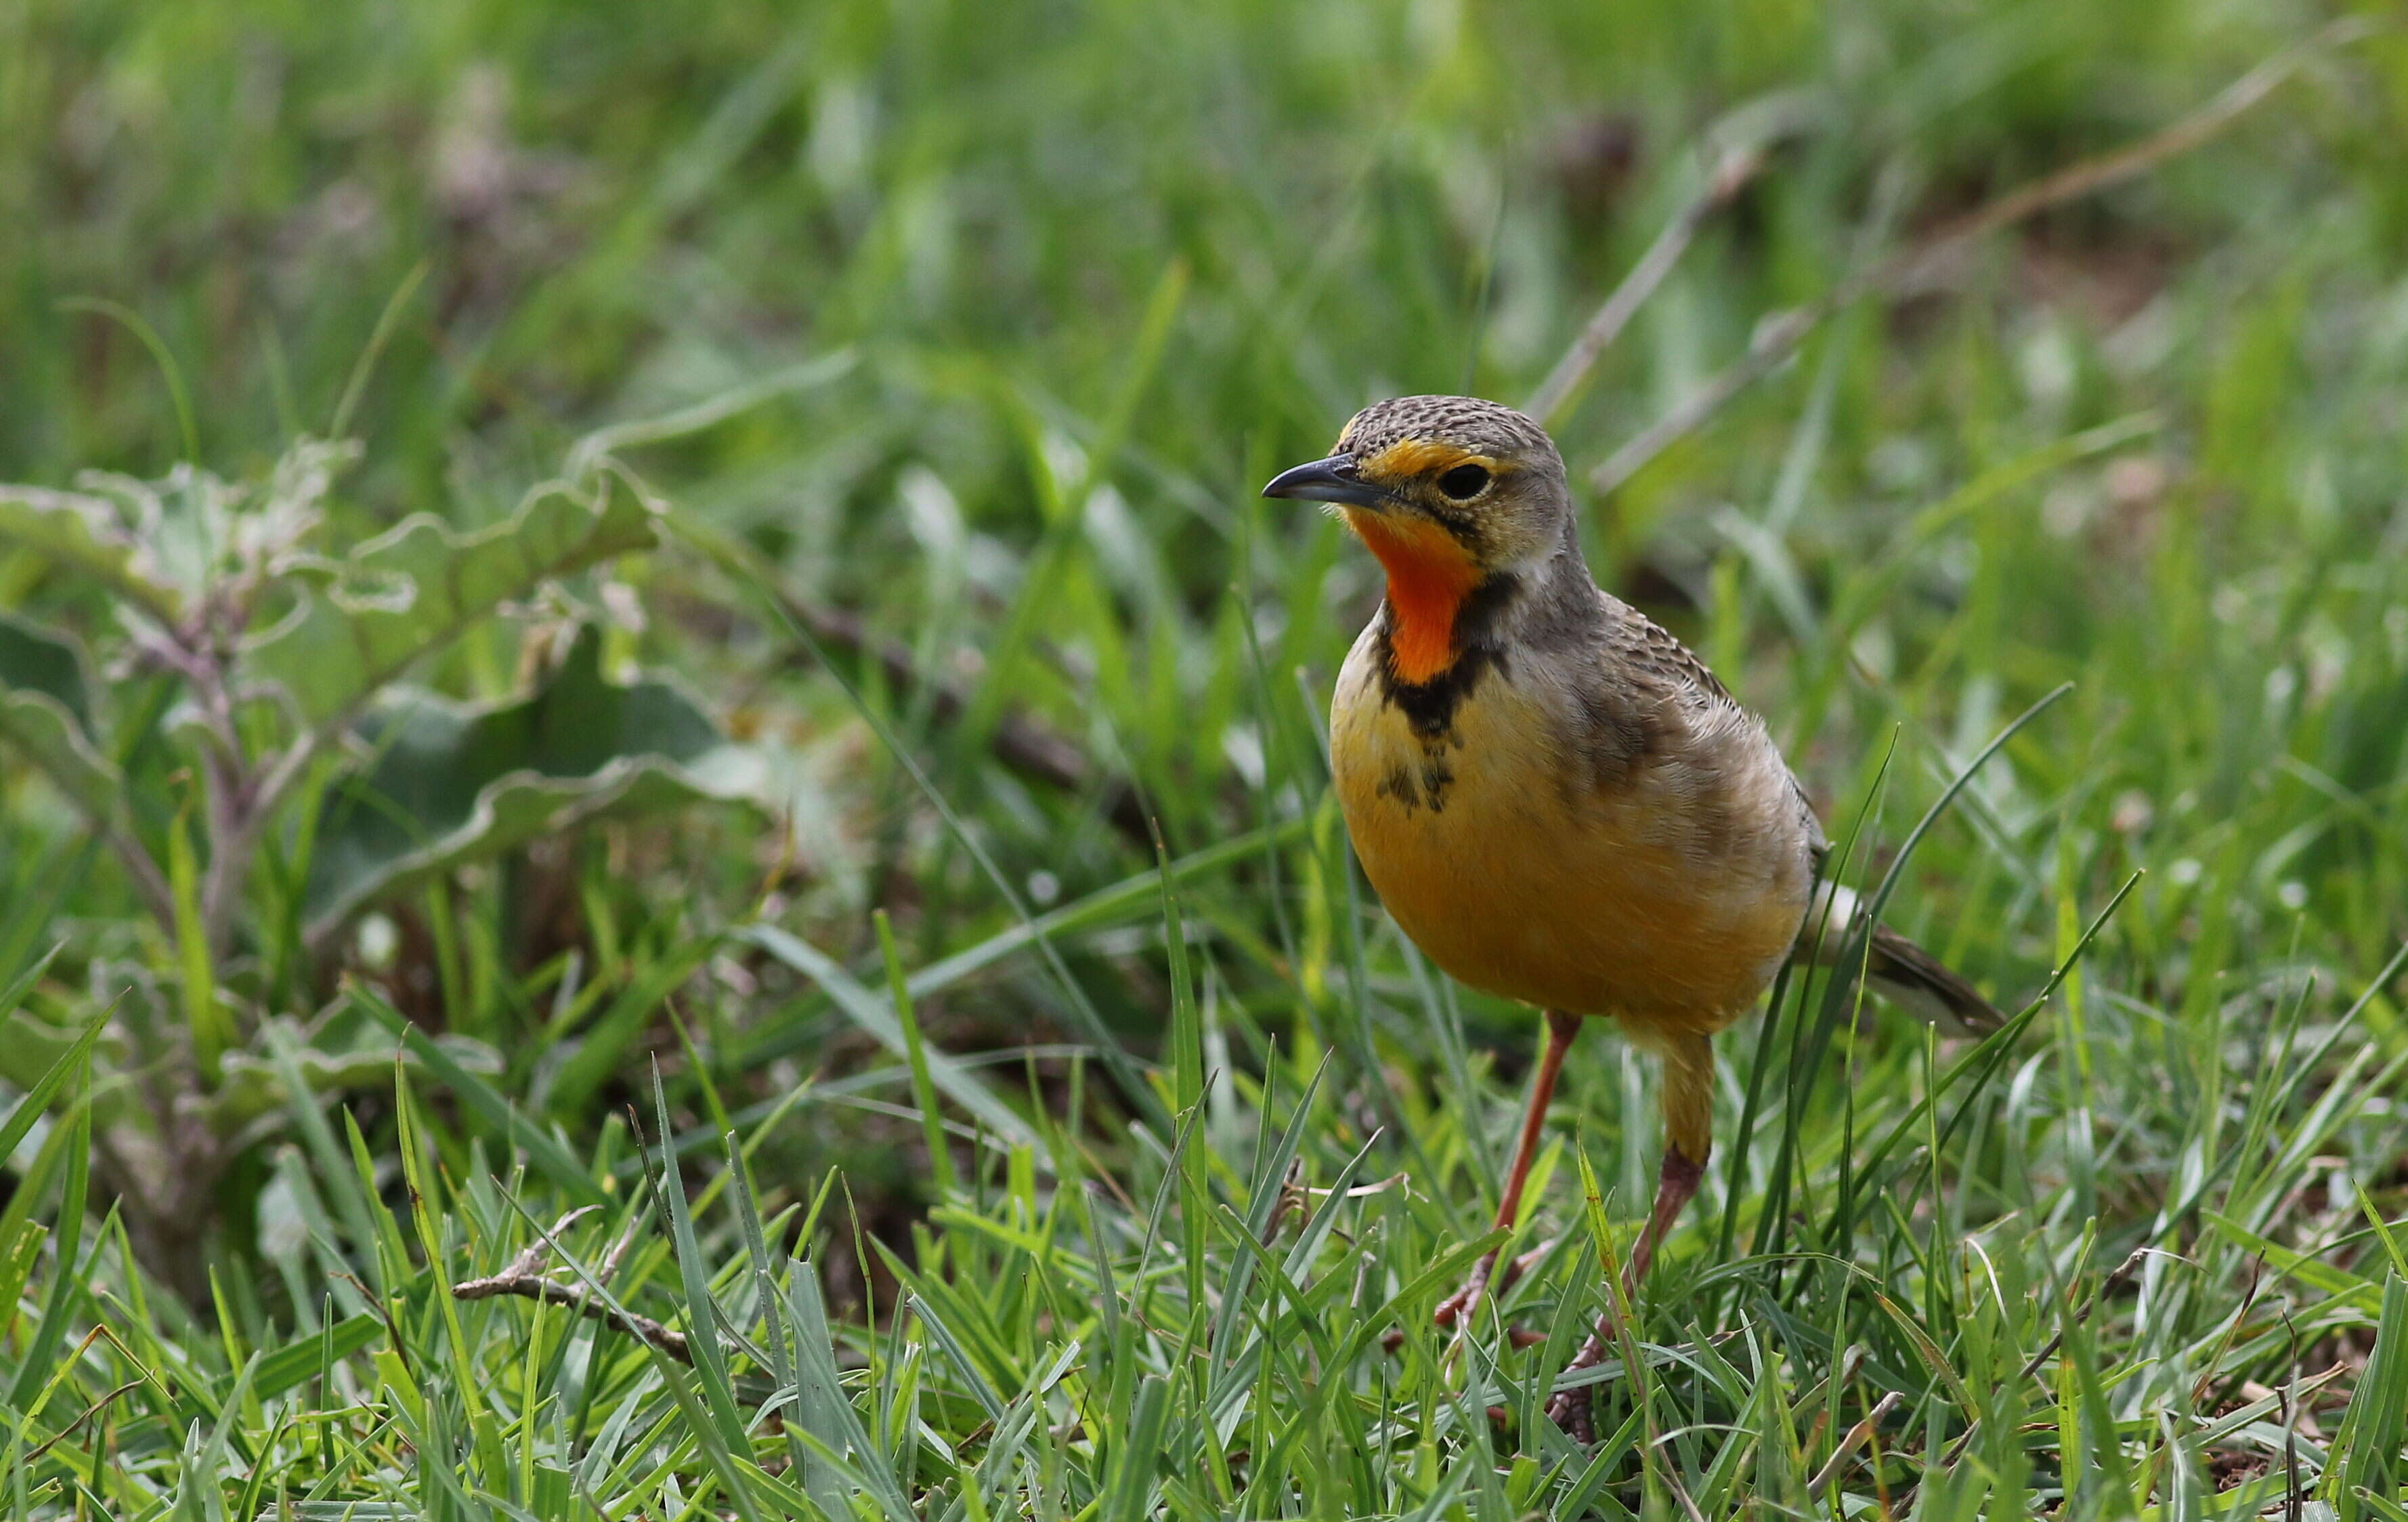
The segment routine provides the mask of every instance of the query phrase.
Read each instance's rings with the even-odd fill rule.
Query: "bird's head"
[[[1406,681],[1426,682],[1452,663],[1457,614],[1466,599],[1493,578],[1526,572],[1570,544],[1572,512],[1563,462],[1544,429],[1529,417],[1498,403],[1460,396],[1407,396],[1381,402],[1358,413],[1342,430],[1333,454],[1283,471],[1262,490],[1265,496],[1327,502],[1378,557],[1387,572],[1395,665]]]

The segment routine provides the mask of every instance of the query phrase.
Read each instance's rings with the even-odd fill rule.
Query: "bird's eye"
[[[1463,502],[1476,496],[1490,483],[1490,471],[1477,464],[1464,464],[1449,469],[1438,478],[1437,483],[1440,491],[1450,498]]]

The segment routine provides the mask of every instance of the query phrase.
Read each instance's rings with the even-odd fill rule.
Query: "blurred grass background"
[[[1468,390],[1518,400],[1545,372],[1713,160],[1705,144],[1734,110],[1795,125],[1554,422],[1576,479],[1742,352],[1769,315],[1812,301],[1873,258],[2054,167],[2115,149],[2193,108],[2350,7],[2137,1],[1817,5],[1207,3],[597,7],[0,0],[0,480],[66,486],[82,469],[152,477],[191,457],[227,476],[258,475],[299,435],[342,430],[366,447],[331,510],[348,535],[432,511],[463,529],[494,524],[598,428],[716,405],[725,417],[621,450],[685,536],[605,575],[611,660],[666,668],[765,762],[755,807],[610,825],[542,842],[386,906],[315,956],[246,929],[243,1019],[311,1014],[346,978],[427,1029],[483,1043],[509,1105],[625,1170],[636,1100],[653,1129],[650,1066],[695,1149],[745,1130],[767,1214],[841,1171],[848,1207],[786,1244],[817,1256],[847,1347],[893,1400],[907,1261],[921,1272],[1020,1272],[920,1238],[931,1209],[1070,1212],[1068,1180],[1119,1177],[1136,1199],[1133,1236],[1087,1222],[1096,1256],[1146,1234],[1140,1178],[1177,1149],[1106,1050],[1167,1074],[1190,991],[1204,1069],[1222,1071],[1214,1178],[1242,1217],[1276,1181],[1243,1160],[1258,1112],[1326,1184],[1379,1127],[1363,1176],[1412,1178],[1345,1228],[1407,1269],[1475,1241],[1535,1025],[1522,1012],[1438,984],[1354,888],[1325,793],[1318,725],[1336,660],[1378,597],[1369,559],[1326,522],[1254,495],[1387,394]],[[1967,1275],[1920,1260],[1952,1232],[2002,1232],[2033,1258],[2021,1279],[2096,1285],[2137,1246],[2191,1256],[2084,1347],[2097,1409],[2033,1441],[2034,1501],[2100,1515],[2172,1503],[2182,1465],[2221,1485],[2280,1455],[2168,1428],[2167,1390],[2204,1414],[2300,1371],[2364,1366],[2407,1175],[2395,1074],[2408,1049],[2399,988],[2336,1026],[2408,935],[2408,39],[2393,30],[2315,54],[2265,103],[2191,154],[1983,242],[1911,290],[1856,304],[1796,357],[1611,494],[1584,494],[1591,563],[1767,714],[1838,837],[1884,782],[1866,852],[1876,869],[1942,787],[2009,717],[2070,680],[2075,688],[2020,734],[1920,848],[1890,914],[2003,1002],[2036,994],[2084,926],[2136,870],[2146,874],[2041,1013],[1970,1135],[1932,1140],[1928,1198],[1874,1220],[1841,1206],[1817,1249],[1854,1258],[1938,1329],[1975,1318]],[[17,1471],[53,1503],[143,1514],[263,1472],[264,1429],[246,1456],[180,1452],[193,1390],[228,1389],[237,1350],[316,1336],[346,1253],[399,1275],[412,1230],[329,1216],[322,1252],[275,1267],[303,1176],[332,1197],[349,1159],[309,1146],[303,1118],[265,1122],[211,1192],[194,1263],[219,1276],[116,1478],[99,1459]],[[1736,1148],[1677,1240],[1682,1271],[1740,1275],[1660,1311],[1666,1345],[1727,1333],[1749,1302],[1734,1283],[1793,1284],[1801,1323],[1846,1327],[1844,1276],[1796,1287],[1760,1208],[1801,1142],[1799,1221],[1868,1185],[1848,1142],[1928,1092],[1918,1039],[1874,1020]],[[873,989],[885,980],[870,912],[891,915],[939,1048],[1033,1118],[1051,1114],[1045,1187],[949,1196],[927,1153],[909,1070],[866,1036],[858,1010],[753,933],[796,934]],[[107,1004],[101,968],[171,950],[105,862],[67,871],[79,828],[39,780],[12,771],[0,837],[12,970],[63,942],[16,1018],[72,1030]],[[1480,1436],[1307,1408],[1315,1443],[1430,1451],[1370,1479],[1242,1493],[1267,1510],[1560,1504],[1581,1479],[1551,1455],[1496,1495],[1456,1471]],[[1651,1079],[1612,1041],[1576,1052],[1559,1131],[1576,1125],[1604,1188],[1642,1199]],[[838,651],[857,704],[729,566],[766,567],[796,604],[856,621],[961,701]],[[520,690],[537,639],[501,621],[413,674],[457,697]],[[332,1499],[383,1493],[316,1434],[375,1426],[375,1379],[323,1376],[307,1473]],[[425,1142],[470,1193],[513,1132],[429,1079]],[[604,1463],[590,1495],[655,1515],[741,1489],[689,1449],[648,1490]],[[0,606],[105,622],[90,592],[24,548],[0,553]],[[1693,1436],[1672,1462],[1733,1505],[1788,1494],[1734,1437]],[[1113,822],[1119,778],[1180,858],[1268,829],[1184,880],[1170,936],[1150,848]],[[1870,1403],[1689,1417],[1769,1441],[1796,1417],[1803,1473]],[[152,1316],[174,1299],[108,1258],[61,1336]],[[1099,1432],[1054,1447],[1068,1510],[1130,1499]],[[1083,757],[1072,786],[997,762],[1000,726],[1025,718]],[[120,1380],[105,1346],[70,1360],[31,1446]],[[2277,1332],[2251,1262],[2281,1248],[2327,1255]],[[1060,972],[1011,947],[1024,912],[1115,896],[1059,937]],[[460,1204],[461,1242],[488,1271],[528,1238],[492,1199]],[[1725,1042],[1727,1127],[1779,1049],[1749,1027]],[[1581,1504],[1670,1505],[1653,1462],[1610,1464]],[[1975,1372],[2037,1351],[2062,1302],[2035,1291],[2031,1340],[1942,1359]],[[1901,1448],[1946,1446],[1945,1380],[1916,1397]],[[1799,1346],[1790,1383],[1838,1391],[1848,1342]],[[400,1145],[389,1092],[348,1099],[379,1156]],[[928,1416],[969,1472],[976,1400]],[[825,383],[744,389],[839,351],[851,366]],[[8,1357],[44,1344],[36,1272]],[[654,1314],[682,1301],[675,1266],[637,1282]],[[467,1496],[514,1493],[472,1443]],[[742,1256],[737,1219],[705,1224],[714,1264]],[[1033,1365],[1079,1322],[1028,1320]],[[1567,1159],[1543,1213],[1577,1225]]]

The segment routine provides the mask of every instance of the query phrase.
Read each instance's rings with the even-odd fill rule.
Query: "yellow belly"
[[[1428,741],[1382,698],[1376,675],[1351,659],[1332,711],[1333,765],[1338,791],[1359,860],[1397,924],[1446,972],[1472,987],[1549,1009],[1621,1017],[1641,1030],[1713,1032],[1745,1012],[1787,955],[1803,916],[1812,880],[1786,775],[1772,755],[1777,789],[1747,755],[1716,771],[1701,754],[1646,761],[1615,787],[1597,784],[1541,699],[1492,673],[1456,709],[1448,734]],[[1730,796],[1704,797],[1706,786],[1723,786]]]

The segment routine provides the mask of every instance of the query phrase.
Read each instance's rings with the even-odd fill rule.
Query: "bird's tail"
[[[1873,926],[1866,964],[1866,984],[1899,1009],[1950,1034],[1985,1035],[2003,1024],[2003,1016],[1971,984],[1909,939],[1882,924]],[[1842,955],[1860,910],[1856,895],[1844,886],[1828,883],[1821,886],[1794,956],[1802,962],[1810,955],[1828,967]]]

